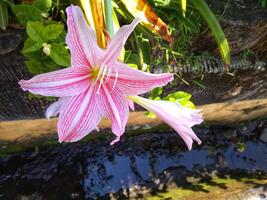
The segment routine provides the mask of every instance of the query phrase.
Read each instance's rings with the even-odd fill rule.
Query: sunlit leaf
[[[177,99],[181,99],[190,100],[190,99],[192,95],[188,93],[180,91],[176,91],[178,92],[175,92],[166,96],[164,99],[167,100],[171,99],[169,98]]]
[[[188,93],[180,91],[179,91],[172,93],[163,98],[165,100],[172,102],[176,102],[180,103],[183,107],[195,109],[195,105],[190,100],[192,95]]]
[[[172,43],[173,39],[170,34],[167,26],[158,16],[153,9],[148,3],[146,0],[130,0],[132,1],[125,0],[121,0],[124,4],[128,10],[134,17],[138,17],[142,19],[141,24],[145,26],[149,29],[157,34],[167,41]]]
[[[151,99],[155,99],[155,98],[160,96],[161,95],[163,91],[162,87],[156,87],[158,88],[154,88],[150,93],[149,99],[150,98]]]
[[[181,10],[182,10],[182,14],[185,18],[186,8],[187,4],[187,0],[180,0]]]
[[[217,19],[208,6],[204,0],[192,0],[190,1],[194,6],[200,13],[205,20],[212,32],[215,38],[219,48],[222,58],[227,65],[230,64],[230,52],[228,43],[224,33]]]
[[[84,11],[87,22],[89,23],[91,27],[93,27],[96,33],[97,38],[97,42],[100,47],[105,48],[106,48],[106,38],[105,33],[106,33],[103,9],[103,4],[102,0],[80,0],[82,7]]]

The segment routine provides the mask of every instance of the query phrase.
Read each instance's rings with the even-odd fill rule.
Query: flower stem
[[[112,12],[112,0],[104,0],[105,14],[106,24],[107,30],[111,37],[115,36],[114,35],[113,21]]]

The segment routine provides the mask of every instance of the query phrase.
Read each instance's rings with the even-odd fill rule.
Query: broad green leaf
[[[27,32],[30,38],[35,41],[41,43],[51,41],[51,40],[55,40],[59,37],[60,37],[63,32],[64,28],[65,27],[61,24],[50,24],[45,26],[40,22],[28,22],[27,27]]]
[[[22,4],[18,4],[20,5],[15,5],[11,7],[12,11],[16,16],[21,24],[26,25],[28,21],[41,21],[42,17],[42,14],[40,10],[36,7],[32,5]]]
[[[155,99],[155,98],[160,96],[161,95],[163,91],[162,87],[159,87],[155,88],[151,91],[149,99],[150,98],[151,99]]]
[[[182,14],[185,18],[186,8],[187,4],[187,0],[180,0],[181,10],[182,10]]]
[[[28,38],[27,39],[24,43],[24,46],[22,50],[22,53],[27,53],[32,52],[38,50],[42,48],[42,43],[38,43],[38,42],[31,40],[33,39]]]
[[[194,103],[188,100],[182,99],[177,99],[179,100],[175,100],[183,106],[183,107],[188,108],[195,109],[196,108],[194,104],[192,104]]]
[[[28,52],[23,52],[23,55],[29,60],[36,60],[40,61],[44,59],[45,55],[44,57],[42,49],[39,49],[39,50]]]
[[[32,59],[28,61],[25,61],[25,63],[27,67],[27,69],[30,73],[35,74],[45,73],[53,71],[60,69],[62,68],[54,62],[50,57],[45,56],[46,57],[42,57],[44,58],[40,60]]]
[[[168,95],[163,99],[168,100],[172,98],[176,100],[179,99],[181,99],[190,100],[190,99],[192,95],[188,93],[180,91],[173,93]]]
[[[169,96],[167,96],[162,99],[172,102],[176,102],[180,103],[183,107],[195,109],[195,105],[190,101],[190,99],[192,95],[188,93],[180,91],[174,93],[167,95]]]
[[[50,9],[52,5],[52,0],[35,0],[33,5],[40,9],[42,12],[48,12]]]
[[[36,60],[32,60],[28,61],[25,61],[26,66],[28,71],[32,74],[38,74],[43,73],[43,66],[41,62]]]
[[[7,5],[4,3],[0,2],[0,28],[3,30],[5,30],[7,26],[8,22],[8,12]]]
[[[46,26],[45,25],[44,32],[44,37],[46,41],[57,39],[60,36],[64,29],[64,25],[60,24],[51,24]]]
[[[47,59],[43,60],[43,63],[45,70],[44,72],[49,72],[57,70],[62,69],[62,67],[56,64],[50,57],[46,57],[46,58]]]
[[[223,60],[226,64],[230,64],[230,52],[228,43],[223,31],[217,19],[208,6],[204,0],[192,0],[190,1],[194,6],[200,13],[205,20],[212,32],[215,38],[221,54]]]
[[[26,30],[28,35],[32,40],[37,42],[42,43],[46,42],[45,32],[45,28],[41,22],[28,22],[27,25]]]
[[[61,66],[70,66],[70,54],[66,48],[63,44],[52,44],[51,49],[50,55],[49,55],[55,63]]]
[[[60,35],[56,38],[51,40],[51,43],[65,43],[66,34],[65,30],[65,28]]]

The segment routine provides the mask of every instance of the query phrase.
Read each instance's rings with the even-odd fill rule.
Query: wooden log
[[[205,123],[210,124],[224,125],[238,123],[250,120],[267,117],[267,99],[259,99],[255,100],[251,100],[243,101],[232,103],[220,103],[210,104],[197,107],[202,110],[205,122]],[[31,139],[38,138],[51,135],[56,133],[56,125],[58,119],[54,118],[50,120],[42,119],[28,120],[6,121],[0,122],[0,141],[5,141],[9,142],[16,141],[23,141]],[[152,119],[145,116],[143,112],[131,112],[127,125],[127,126],[142,125],[146,125],[148,124],[153,125],[162,123],[159,118]],[[110,121],[103,119],[99,126],[100,129],[109,128],[111,125]]]

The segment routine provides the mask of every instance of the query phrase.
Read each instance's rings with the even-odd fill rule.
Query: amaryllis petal
[[[104,63],[106,64],[110,62],[116,61],[119,56],[121,53],[124,45],[129,36],[140,21],[140,19],[139,18],[135,18],[132,22],[131,24],[122,26],[117,32],[108,46],[106,52],[105,50],[105,54],[103,62]]]
[[[122,94],[122,92],[117,89],[116,88],[112,89],[112,86],[103,84],[99,92],[98,98],[98,102],[99,110],[102,114],[105,117],[111,120],[112,122],[112,132],[118,137],[110,143],[112,144],[112,145],[119,140],[122,134],[124,133],[126,124],[127,123],[129,110],[128,102]]]
[[[135,111],[135,109],[134,102],[132,100],[128,99],[128,104],[131,110],[134,111]]]
[[[163,121],[175,129],[175,130],[182,138],[185,142],[189,150],[191,150],[193,141],[194,139],[199,145],[201,142],[199,138],[198,138],[191,128],[193,126],[197,124],[200,124],[203,120],[201,113],[200,115],[200,110],[195,110],[187,108],[182,107],[179,103],[175,102],[163,101],[155,101],[147,99],[137,96],[130,96],[129,98],[138,104],[150,111],[154,113]]]
[[[103,51],[97,45],[95,33],[92,28],[89,27],[84,17],[82,10],[77,6],[71,5],[66,10],[68,18],[67,19],[68,32],[67,33],[66,42],[71,52],[71,62],[72,66],[89,66],[94,67],[100,64],[100,61],[102,58]]]
[[[74,97],[64,98],[61,105],[59,118],[57,127],[58,131],[59,142],[65,141],[66,142],[74,142],[79,140],[85,136],[93,130],[96,129],[101,119],[101,116],[97,108],[97,104],[96,97],[93,85],[92,85],[85,91],[79,95]]]
[[[57,101],[53,103],[47,108],[45,115],[47,119],[51,119],[49,118],[57,115],[58,115],[60,110],[61,103],[58,101]]]
[[[58,97],[69,96],[73,96],[78,94],[84,91],[88,88],[89,84],[89,69],[85,67],[70,67],[68,68],[52,72],[42,74],[34,76],[31,80],[23,80],[19,81],[21,88],[25,91],[30,91],[31,93],[38,94],[45,96],[54,96]]]
[[[148,92],[154,88],[164,86],[173,80],[173,74],[167,73],[158,74],[154,74],[146,73],[142,71],[134,69],[123,63],[117,62],[109,66],[111,70],[110,77],[109,76],[110,81],[114,81],[114,84],[126,95],[136,95]]]

